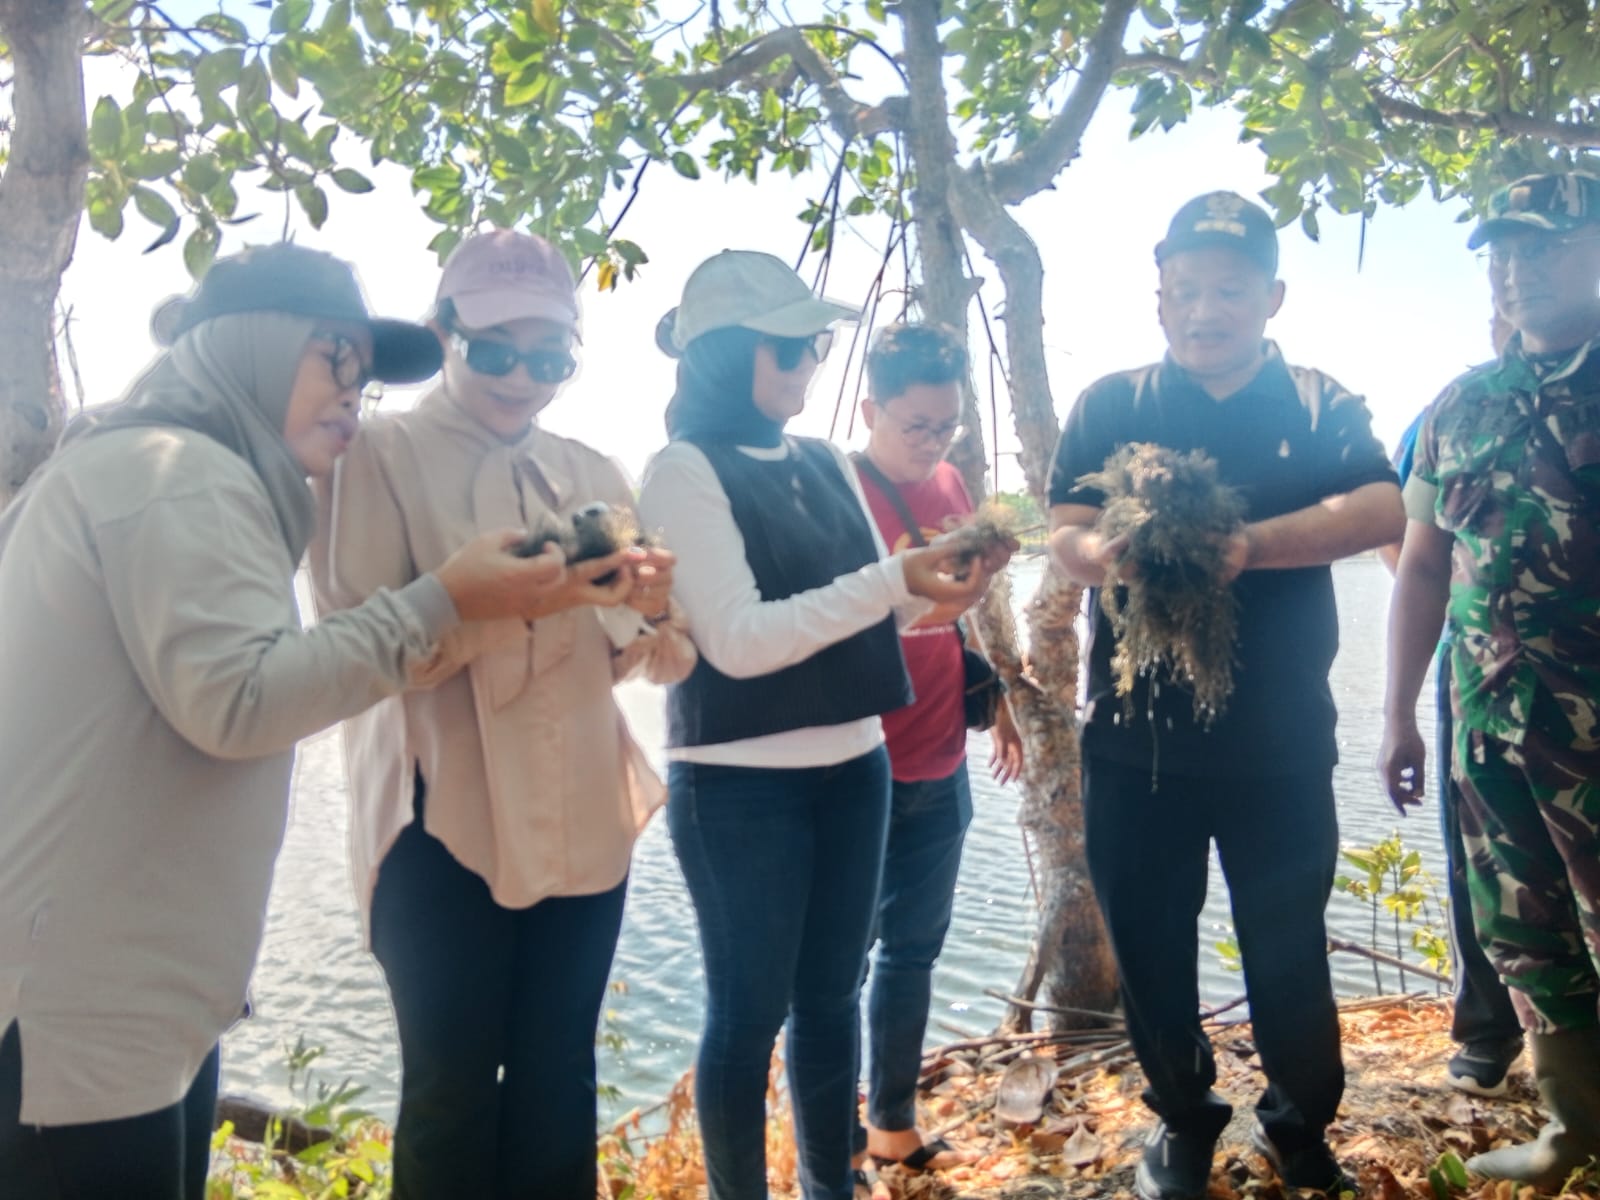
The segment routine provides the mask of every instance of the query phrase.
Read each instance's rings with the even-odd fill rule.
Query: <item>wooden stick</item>
[[[1115,1015],[1087,1009],[1046,1005],[1010,995],[997,989],[987,988],[983,989],[985,995],[1026,1010],[1066,1015],[1090,1017],[1114,1025],[1120,1026],[1124,1024],[1123,1019]]]
[[[1447,977],[1426,968],[1405,962],[1397,958],[1361,945],[1337,939],[1329,938],[1328,943],[1330,949],[1354,954],[1378,963],[1396,968],[1407,973],[1411,973],[1434,982],[1448,985],[1454,982]]]

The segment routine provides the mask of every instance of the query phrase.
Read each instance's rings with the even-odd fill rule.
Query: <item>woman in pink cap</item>
[[[403,1072],[394,1161],[397,1200],[436,1200],[448,1196],[592,1200],[596,1187],[595,1029],[618,934],[633,841],[664,795],[611,695],[615,681],[640,670],[659,683],[684,677],[695,654],[669,605],[674,557],[662,549],[630,549],[574,565],[534,619],[467,623],[444,646],[422,684],[344,725],[352,800],[352,863],[369,940],[389,984],[399,1032]],[[631,489],[614,463],[589,447],[541,430],[536,419],[574,371],[579,318],[574,278],[559,251],[541,239],[504,230],[467,238],[446,261],[432,326],[445,351],[441,382],[414,410],[372,420],[352,446],[325,500],[325,534],[311,559],[320,604],[337,609],[404,584],[484,529],[562,521],[595,502],[632,507]]]

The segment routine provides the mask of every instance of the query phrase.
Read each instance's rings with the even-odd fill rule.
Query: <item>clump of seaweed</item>
[[[659,544],[657,537],[640,527],[634,513],[626,508],[614,507],[603,502],[594,502],[574,512],[569,522],[546,513],[511,551],[521,557],[530,557],[553,545],[562,551],[568,564],[605,557],[630,546],[649,547]],[[614,571],[592,581],[601,587],[610,586],[617,576]]]
[[[1105,494],[1097,527],[1106,538],[1128,537],[1126,552],[1107,571],[1107,586],[1100,590],[1100,601],[1117,638],[1112,664],[1118,695],[1129,700],[1137,677],[1161,670],[1192,689],[1195,718],[1207,726],[1223,711],[1232,690],[1237,604],[1226,579],[1228,539],[1241,528],[1245,509],[1238,492],[1218,480],[1216,462],[1201,451],[1179,452],[1151,443],[1132,443],[1111,454],[1101,471],[1083,476],[1080,482]]]
[[[943,539],[956,549],[954,578],[964,580],[975,562],[992,552],[1003,548],[1013,552],[1018,548],[1021,531],[1019,520],[1014,512],[1001,504],[990,501],[981,505],[974,514],[943,535]]]

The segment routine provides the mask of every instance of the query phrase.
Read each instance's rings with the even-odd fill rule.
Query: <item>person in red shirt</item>
[[[962,636],[956,624],[962,610],[944,605],[902,634],[902,648],[915,695],[914,703],[882,717],[893,776],[892,807],[878,911],[868,1006],[870,1069],[865,1129],[858,1130],[856,1146],[881,1164],[898,1163],[912,1169],[940,1169],[965,1160],[942,1139],[928,1137],[915,1126],[915,1093],[931,999],[931,974],[949,926],[962,844],[972,811],[967,767]],[[869,393],[861,409],[871,440],[855,461],[868,505],[891,554],[936,535],[974,510],[959,472],[944,457],[961,431],[960,382],[967,370],[967,356],[959,336],[941,325],[905,324],[888,327],[876,339],[866,361]],[[992,765],[996,782],[1007,783],[1021,774],[1022,742],[1002,701],[995,726]],[[919,526],[920,539],[907,528],[907,514]]]

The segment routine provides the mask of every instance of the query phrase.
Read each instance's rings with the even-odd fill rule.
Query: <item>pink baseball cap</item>
[[[436,300],[451,300],[461,325],[469,329],[484,329],[519,319],[542,318],[568,325],[577,333],[579,313],[574,276],[564,256],[547,239],[502,228],[468,237],[453,250],[443,268]]]

